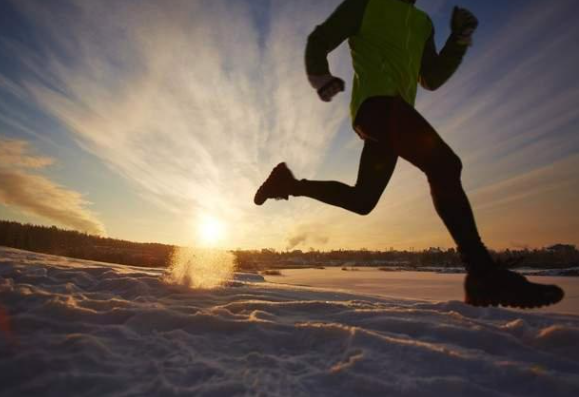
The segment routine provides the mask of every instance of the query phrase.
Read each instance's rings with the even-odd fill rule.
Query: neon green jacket
[[[309,35],[305,55],[306,70],[309,75],[325,75],[330,74],[327,55],[348,38],[354,69],[352,96],[350,108],[352,120],[355,119],[358,109],[365,99],[374,96],[399,96],[414,106],[418,81],[425,89],[434,90],[441,86],[457,69],[466,51],[466,46],[459,44],[454,36],[450,36],[439,55],[436,50],[433,25],[428,15],[410,3],[400,0],[345,0],[330,16]]]

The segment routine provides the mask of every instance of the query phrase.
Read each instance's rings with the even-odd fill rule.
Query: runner
[[[465,282],[465,302],[477,306],[499,305],[528,308],[552,304],[561,300],[565,294],[558,286],[530,283],[526,278],[495,263],[480,238],[469,202],[461,183],[462,161],[422,116],[415,110],[414,105],[418,83],[427,90],[436,90],[452,76],[472,42],[472,36],[478,25],[476,17],[466,9],[455,7],[451,19],[451,33],[443,49],[438,54],[435,47],[433,23],[427,14],[414,7],[414,0],[345,0],[325,22],[315,28],[308,38],[305,54],[306,69],[309,81],[322,101],[329,101],[346,87],[343,80],[331,74],[327,59],[328,54],[344,41],[348,39],[354,68],[353,88],[350,108],[354,131],[364,140],[356,184],[352,186],[334,181],[297,180],[284,162],[277,165],[256,193],[254,200],[260,206],[268,199],[286,199],[290,196],[309,197],[363,215],[369,214],[378,202],[392,175],[399,157],[412,163],[426,174],[435,208],[457,245],[467,271]]]

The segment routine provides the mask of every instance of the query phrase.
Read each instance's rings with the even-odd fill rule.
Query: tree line
[[[90,235],[79,231],[61,229],[54,226],[43,226],[0,220],[0,245],[15,248],[82,259],[146,267],[166,267],[170,265],[175,246],[157,243],[141,243]],[[431,266],[444,267],[461,267],[462,263],[459,255],[455,249],[443,249],[435,247],[423,250],[342,250],[320,251],[312,249],[307,251],[297,250],[279,251],[272,249],[248,250],[232,250],[239,270],[261,270],[275,268],[288,268],[334,266],[360,266],[418,268]],[[546,269],[565,268],[579,266],[579,252],[574,245],[564,244],[556,244],[551,246],[538,249],[527,249],[490,251],[495,258],[509,267],[526,267]]]
[[[174,246],[156,243],[140,243],[91,235],[79,231],[61,229],[54,226],[43,226],[0,220],[0,245],[20,249],[75,258],[130,265],[152,267],[164,267],[169,266]]]
[[[241,268],[249,270],[258,270],[266,268],[288,268],[334,266],[355,266],[406,268],[442,267],[453,268],[463,266],[459,253],[454,248],[442,249],[437,246],[422,250],[369,250],[365,249],[357,250],[343,250],[321,251],[311,249],[307,251],[298,250],[288,251],[277,251],[273,249],[249,250],[241,250],[233,251]],[[579,266],[579,252],[573,245],[563,244],[556,244],[551,246],[538,249],[510,249],[499,251],[491,250],[491,255],[502,265],[510,268],[523,267],[546,269],[559,269]]]

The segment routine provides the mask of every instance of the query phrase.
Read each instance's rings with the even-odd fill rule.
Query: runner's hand
[[[478,26],[478,19],[471,12],[466,9],[459,7],[455,6],[452,13],[451,22],[451,30],[453,34],[457,37],[457,41],[459,44],[468,45],[472,45],[472,36],[474,32]]]
[[[324,75],[322,76],[308,76],[311,85],[316,89],[321,100],[327,102],[331,101],[334,96],[345,89],[345,84],[343,80],[339,78],[329,75]]]

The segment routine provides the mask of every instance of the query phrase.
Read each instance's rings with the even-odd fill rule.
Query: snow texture
[[[377,396],[579,396],[579,316],[474,308],[457,301],[435,302],[372,297],[304,287],[267,283],[258,275],[237,275],[224,286],[211,289],[191,288],[169,282],[163,271],[77,260],[0,248],[0,396]]]

